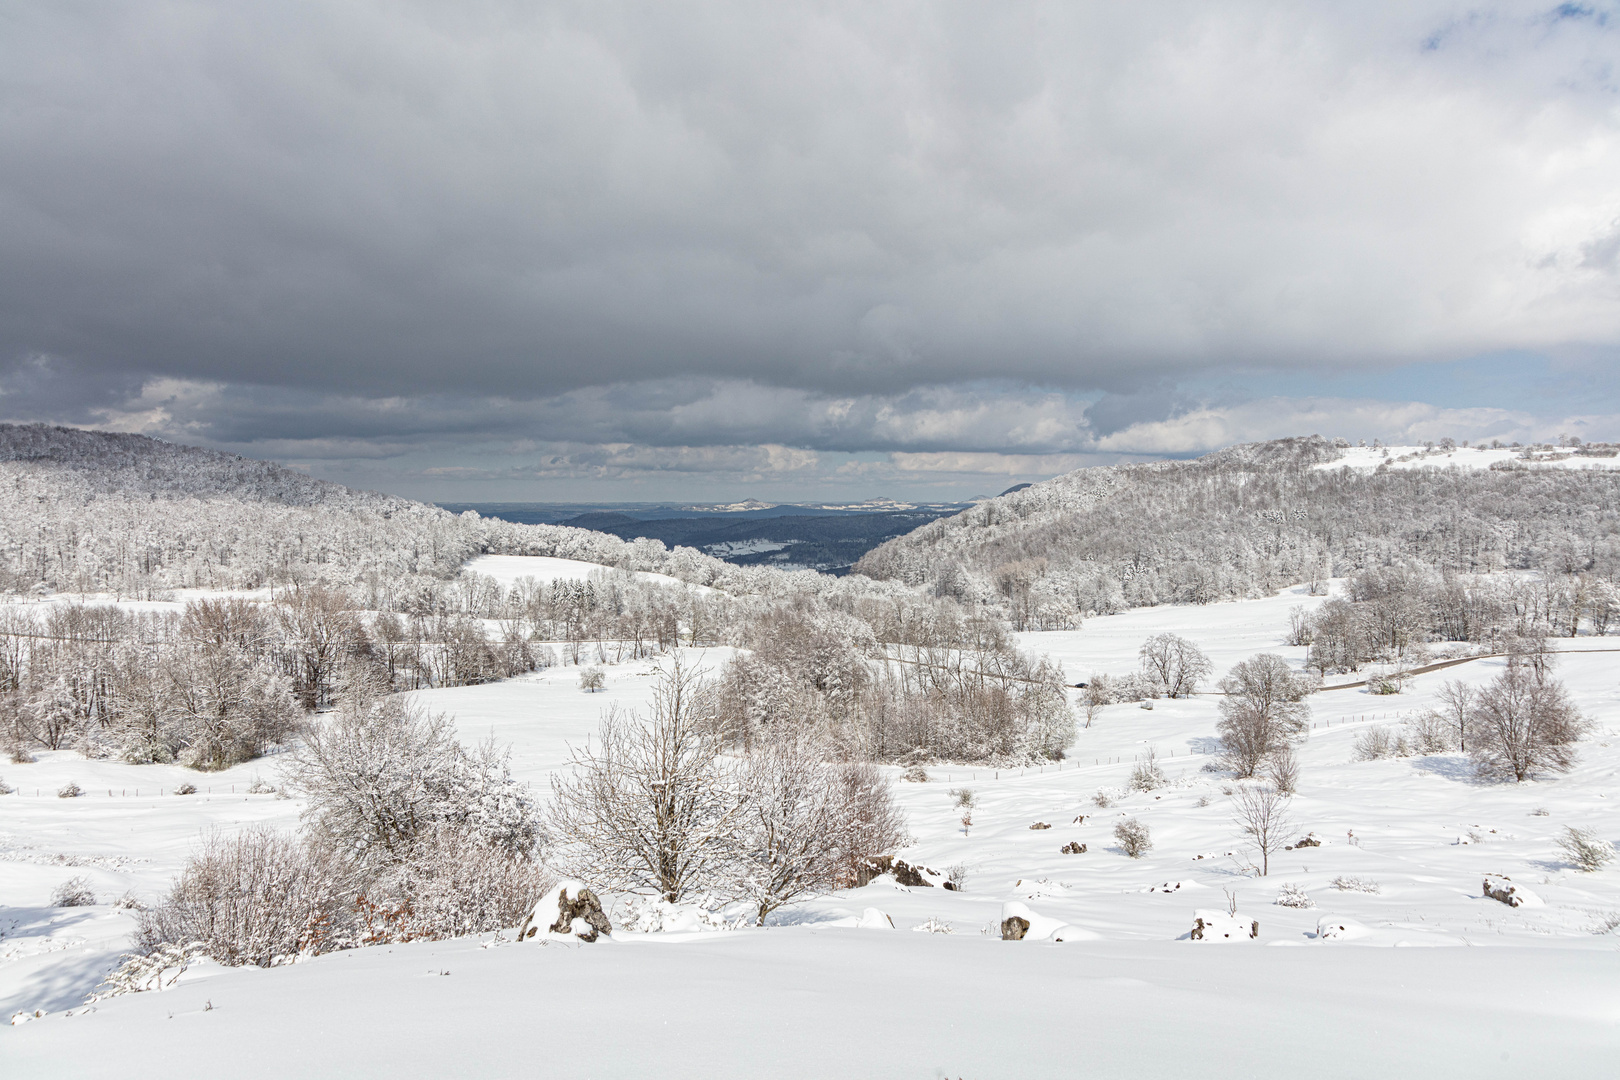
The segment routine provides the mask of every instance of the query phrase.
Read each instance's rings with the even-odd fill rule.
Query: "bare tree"
[[[1300,766],[1298,758],[1290,745],[1284,744],[1273,751],[1266,762],[1266,774],[1278,791],[1286,796],[1296,793],[1300,772]]]
[[[1311,710],[1303,699],[1316,685],[1309,676],[1294,673],[1280,655],[1261,654],[1240,663],[1219,684],[1224,695],[1217,705],[1222,717],[1216,727],[1222,738],[1226,764],[1241,777],[1252,777],[1270,757],[1304,733]]]
[[[1094,719],[1109,702],[1107,687],[1104,677],[1098,674],[1092,674],[1080,698],[1085,718],[1084,727],[1089,729]]]
[[[1454,743],[1458,750],[1467,751],[1468,721],[1478,693],[1475,689],[1459,680],[1450,680],[1442,686],[1438,694],[1440,705],[1434,712],[1443,719],[1454,734]]]
[[[1559,681],[1537,675],[1536,667],[1527,663],[1511,663],[1501,676],[1481,690],[1469,714],[1468,729],[1472,744],[1470,752],[1481,775],[1521,782],[1539,772],[1568,772],[1577,758],[1575,744],[1589,728]]]
[[[707,685],[677,660],[655,685],[651,716],[622,715],[612,710],[603,718],[596,741],[574,752],[572,774],[554,777],[549,833],[556,846],[549,859],[566,872],[611,890],[652,891],[674,903],[691,893],[723,886],[735,851],[738,820],[743,805],[739,789],[718,756],[723,743],[706,707]]]
[[[1198,682],[1209,675],[1212,668],[1210,661],[1193,643],[1173,633],[1161,633],[1146,640],[1138,650],[1143,672],[1163,685],[1167,697],[1176,698],[1195,693]]]
[[[755,906],[760,926],[771,911],[804,898],[832,891],[861,858],[878,854],[899,842],[903,835],[883,777],[868,766],[860,776],[845,775],[862,768],[827,762],[813,745],[780,739],[758,746],[748,757],[741,774],[744,804],[738,819],[739,855],[738,892]]]
[[[1234,795],[1234,819],[1243,834],[1253,840],[1262,855],[1261,877],[1269,873],[1269,855],[1283,848],[1295,826],[1288,812],[1286,797],[1274,788],[1257,785],[1239,786]]]

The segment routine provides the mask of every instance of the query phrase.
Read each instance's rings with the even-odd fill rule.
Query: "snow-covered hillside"
[[[173,989],[82,1004],[133,923],[111,900],[129,890],[152,898],[204,828],[297,822],[299,800],[243,794],[255,775],[276,782],[273,759],[202,778],[179,768],[85,761],[64,750],[0,770],[21,793],[0,798],[0,1006],[48,1014],[0,1034],[0,1057],[25,1075],[137,1075],[174,1071],[176,1060],[219,1061],[241,1075],[504,1075],[534,1067],[566,1074],[688,1076],[1412,1075],[1599,1075],[1620,1048],[1620,984],[1612,978],[1620,913],[1620,869],[1578,872],[1556,847],[1564,826],[1588,827],[1617,840],[1613,801],[1620,797],[1620,681],[1604,638],[1562,639],[1555,672],[1596,727],[1570,774],[1523,784],[1483,783],[1460,754],[1355,761],[1356,736],[1433,705],[1444,681],[1488,682],[1504,662],[1488,657],[1415,678],[1403,695],[1375,696],[1358,687],[1314,694],[1292,831],[1321,843],[1275,854],[1263,879],[1233,820],[1231,781],[1214,771],[1216,697],[1106,706],[1061,763],[1028,769],[930,768],[931,782],[896,784],[914,842],[901,857],[944,872],[957,867],[964,889],[898,886],[891,876],[783,911],[767,928],[670,935],[617,931],[611,944],[540,947],[467,940],[350,950],[272,971],[197,966]],[[455,713],[462,736],[512,742],[515,774],[542,788],[607,706],[645,704],[656,661],[609,666],[603,693],[582,693],[574,669],[553,668],[501,683],[420,692],[425,703]],[[1072,679],[1131,670],[1142,639],[1168,629],[1190,638],[1212,657],[1216,676],[1259,650],[1302,662],[1304,649],[1284,647],[1290,608],[1326,602],[1297,590],[1250,602],[1142,609],[1089,620],[1081,631],[1025,633],[1022,645],[1061,657]],[[1225,911],[1230,902],[1259,935],[1221,948],[1186,940],[1196,912]],[[1005,903],[1075,928],[1066,943],[998,939]],[[48,908],[52,888],[83,873],[102,902],[95,907]],[[1485,875],[1505,875],[1541,903],[1513,909],[1481,894]],[[1128,817],[1149,827],[1153,848],[1138,860],[1120,852],[1112,829]],[[1153,750],[1169,783],[1151,791],[1126,791],[1134,761]],[[277,1029],[300,1032],[268,1053],[242,1053]],[[956,789],[974,792],[971,827],[963,828]],[[686,659],[715,669],[730,654],[712,650]],[[895,930],[857,926],[874,907]],[[78,799],[53,797],[71,779],[90,791]],[[205,790],[170,794],[187,777]]]
[[[1333,461],[1317,463],[1314,468],[1324,470],[1348,467],[1362,471],[1371,471],[1383,466],[1392,469],[1416,469],[1431,467],[1475,470],[1512,467],[1613,470],[1620,469],[1620,456],[1612,446],[1580,447],[1542,447],[1520,448],[1509,447],[1405,446],[1370,447],[1359,446],[1344,449],[1342,455]]]

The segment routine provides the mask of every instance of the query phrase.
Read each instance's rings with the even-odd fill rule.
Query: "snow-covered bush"
[[[180,796],[195,794],[198,790],[195,784],[188,781],[182,783],[174,788],[174,794]]]
[[[1316,907],[1314,903],[1302,887],[1293,883],[1284,883],[1280,888],[1276,901],[1276,905],[1298,909],[1304,909]]]
[[[1572,864],[1584,871],[1595,872],[1615,859],[1616,853],[1614,845],[1592,829],[1567,826],[1557,842],[1560,849]]]
[[[140,914],[136,943],[142,955],[156,955],[165,946],[184,947],[197,942],[203,952],[223,964],[269,966],[304,953],[316,953],[344,945],[352,934],[354,886],[346,867],[334,856],[298,842],[291,835],[263,826],[253,826],[231,835],[214,832],[202,839],[163,900]]]
[[[1146,756],[1135,763],[1129,781],[1129,787],[1133,790],[1144,792],[1152,791],[1163,787],[1168,783],[1168,779],[1157,763],[1156,751],[1150,748]]]
[[[1411,750],[1404,736],[1396,735],[1383,725],[1375,725],[1354,736],[1352,747],[1357,761],[1369,761],[1410,756]]]
[[[1436,710],[1426,710],[1404,720],[1404,741],[1410,748],[1411,752],[1420,755],[1443,753],[1459,749],[1455,726],[1447,716]]]
[[[85,795],[85,791],[74,781],[70,781],[58,789],[57,796],[61,798],[73,798]]]
[[[1127,818],[1116,824],[1113,834],[1121,849],[1125,854],[1134,859],[1144,857],[1152,847],[1149,827],[1134,818]]]
[[[59,907],[92,906],[97,902],[88,877],[77,876],[58,885],[53,891],[51,897],[51,906]]]
[[[334,850],[346,852],[366,873],[375,873],[408,858],[418,836],[445,824],[462,830],[466,836],[524,859],[533,853],[539,838],[538,812],[526,786],[510,778],[508,754],[487,743],[468,750],[456,742],[450,720],[442,714],[431,714],[400,697],[375,698],[360,694],[345,699],[325,721],[311,725],[303,745],[286,766],[287,780],[307,795],[306,824]]]
[[[725,930],[732,929],[733,925],[719,912],[698,904],[672,904],[660,897],[633,895],[625,898],[614,910],[614,923],[624,930],[643,933],[680,933]]]
[[[1277,791],[1285,795],[1296,794],[1300,771],[1299,761],[1291,746],[1284,744],[1275,749],[1266,761],[1264,771]]]
[[[126,955],[115,969],[107,975],[90,998],[91,1002],[126,994],[167,989],[198,959],[207,954],[200,944],[179,945],[162,943],[147,952]]]
[[[246,789],[246,794],[275,794],[277,791],[276,787],[267,782],[261,777],[255,775],[253,780]]]
[[[949,792],[954,804],[958,809],[971,810],[976,804],[976,796],[974,790],[967,788],[952,788]]]
[[[1353,876],[1339,875],[1334,878],[1331,883],[1333,887],[1341,891],[1355,891],[1373,894],[1381,893],[1381,887],[1378,882]]]
[[[15,792],[15,788],[5,783],[3,778],[0,778],[0,795],[11,794]]]
[[[463,828],[442,824],[418,836],[407,857],[371,883],[360,907],[364,943],[442,938],[495,931],[516,926],[533,907],[536,897],[547,893],[555,880],[540,864],[499,845],[485,842]]]
[[[937,917],[932,917],[912,928],[914,932],[945,934],[952,934],[956,932],[951,924]]]

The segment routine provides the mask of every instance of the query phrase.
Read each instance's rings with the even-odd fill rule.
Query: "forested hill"
[[[304,582],[363,587],[374,605],[394,607],[458,574],[466,560],[481,553],[549,555],[671,575],[709,585],[728,570],[725,563],[689,549],[670,550],[657,541],[627,542],[611,535],[563,526],[517,525],[323,481],[283,466],[134,435],[35,425],[0,425],[0,592],[55,590],[143,598],[176,587],[235,589]]]
[[[1450,577],[1513,569],[1542,571],[1574,580],[1612,582],[1620,568],[1620,480],[1614,447],[1459,448],[1451,446],[1373,450],[1312,436],[1232,447],[1196,460],[1085,469],[1013,492],[884,544],[865,555],[854,570],[870,577],[931,585],[939,595],[1001,599],[1021,629],[1071,625],[1082,614],[1167,602],[1205,602],[1270,594],[1283,586],[1382,568],[1422,576],[1434,583]]]
[[[14,483],[28,476],[45,476],[61,496],[114,493],[158,499],[223,497],[296,506],[313,505],[399,507],[418,504],[377,493],[359,491],[316,478],[276,463],[175,444],[136,434],[91,431],[43,425],[0,424],[0,458],[7,480]]]

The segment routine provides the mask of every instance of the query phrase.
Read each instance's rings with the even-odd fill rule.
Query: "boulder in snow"
[[[1061,853],[1066,854],[1082,854],[1087,852],[1087,845],[1076,841],[1072,841],[1061,847]]]
[[[1048,823],[1038,821],[1029,826],[1029,830],[1043,830],[1050,829],[1051,825]]]
[[[1064,941],[1095,940],[1099,936],[1094,933],[1037,913],[1021,902],[1010,902],[1003,905],[1001,916],[1002,940],[1039,940]]]
[[[1353,940],[1369,936],[1372,931],[1355,920],[1330,916],[1319,919],[1316,935],[1318,939],[1329,940]]]
[[[908,887],[933,887],[937,884],[948,890],[956,891],[958,887],[944,875],[926,866],[910,864],[896,858],[891,867],[897,884]]]
[[[1259,930],[1258,920],[1253,920],[1238,914],[1217,910],[1196,910],[1193,927],[1187,940],[1205,942],[1235,942],[1257,938]]]
[[[1514,908],[1527,907],[1542,907],[1545,903],[1538,895],[1514,883],[1508,877],[1492,875],[1485,878],[1482,885],[1483,895]]]
[[[519,930],[519,941],[534,938],[544,927],[548,937],[565,937],[594,943],[600,935],[611,935],[611,924],[594,892],[580,882],[569,880],[560,883],[539,900]]]
[[[859,928],[888,929],[896,929],[891,917],[881,910],[874,907],[870,907],[865,909],[855,925]]]

